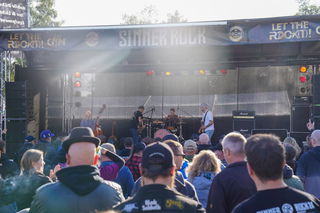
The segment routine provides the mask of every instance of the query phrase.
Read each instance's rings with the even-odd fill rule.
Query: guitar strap
[[[207,114],[209,110],[205,113],[205,116],[204,116],[202,121],[204,125],[206,118]]]

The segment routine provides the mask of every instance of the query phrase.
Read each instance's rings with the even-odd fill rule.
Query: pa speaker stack
[[[289,132],[308,132],[306,125],[310,117],[311,112],[310,107],[312,102],[311,101],[311,96],[294,96],[293,105],[292,103],[291,110],[291,131]]]
[[[312,108],[312,119],[314,120],[315,124],[315,129],[320,129],[320,75],[318,74],[312,76],[312,91],[313,95]]]
[[[233,117],[232,115],[233,121],[233,131],[235,131],[239,132],[244,135],[251,135],[251,132],[254,128],[255,130],[255,111],[250,111],[240,110],[236,110],[238,111],[233,111]]]

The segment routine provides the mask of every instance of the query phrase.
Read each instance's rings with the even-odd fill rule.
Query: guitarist
[[[200,105],[200,109],[203,113],[203,115],[201,121],[201,126],[199,130],[199,133],[205,133],[209,136],[210,142],[212,137],[213,136],[214,130],[213,114],[209,109],[209,105],[205,103],[203,103]]]
[[[137,111],[135,111],[132,117],[131,124],[130,132],[133,138],[133,140],[135,144],[139,142],[140,142],[138,129],[143,129],[144,125],[143,124],[143,118],[144,106],[139,106]]]

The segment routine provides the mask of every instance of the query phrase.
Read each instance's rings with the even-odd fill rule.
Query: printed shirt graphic
[[[233,211],[233,213],[248,213],[252,212],[257,213],[320,213],[320,201],[316,198],[310,194],[288,187],[283,188],[270,190],[265,190],[257,192],[254,196],[247,200],[239,204]]]

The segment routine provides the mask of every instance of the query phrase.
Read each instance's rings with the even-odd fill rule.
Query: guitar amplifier
[[[235,131],[239,132],[244,135],[251,135],[251,132],[254,128],[255,130],[255,111],[249,111],[242,110],[238,111],[234,111],[232,112],[233,124],[233,131]]]

